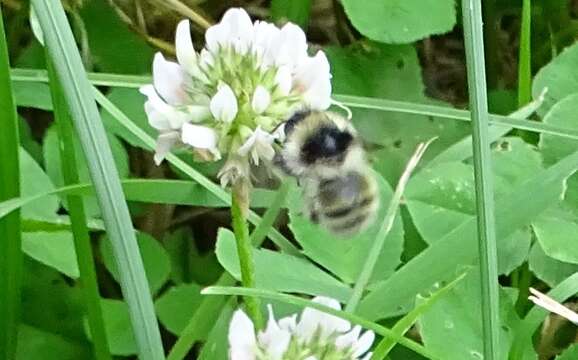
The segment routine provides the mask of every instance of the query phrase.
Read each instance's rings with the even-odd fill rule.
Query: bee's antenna
[[[338,101],[334,99],[331,99],[331,103],[336,106],[340,108],[346,112],[347,114],[347,119],[350,120],[351,120],[352,116],[352,112],[350,108],[345,105],[341,102]]]

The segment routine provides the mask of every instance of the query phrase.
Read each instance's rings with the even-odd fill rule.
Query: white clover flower
[[[375,336],[372,331],[367,331],[362,334],[360,325],[352,327],[349,322],[335,316],[310,308],[305,308],[297,323],[297,314],[276,321],[271,305],[269,308],[269,319],[265,330],[260,332],[256,336],[254,325],[247,315],[241,310],[237,310],[234,314],[229,327],[229,360],[331,360],[335,359],[346,360],[369,359],[373,353],[368,352],[373,343]],[[340,304],[335,300],[323,297],[316,297],[313,301],[340,311]]]
[[[221,179],[228,178],[223,183],[233,182],[237,176],[247,176],[249,165],[272,160],[274,153],[273,142],[278,136],[272,134],[293,111],[303,108],[315,110],[325,110],[330,106],[331,76],[329,63],[322,50],[310,57],[305,34],[296,24],[288,23],[281,28],[264,21],[252,22],[246,11],[240,8],[232,8],[227,11],[219,23],[209,28],[205,34],[205,47],[196,53],[191,37],[189,20],[183,20],[177,26],[175,38],[177,62],[166,60],[160,52],[155,55],[153,63],[153,84],[141,87],[141,92],[148,97],[144,107],[150,123],[159,133],[155,157],[155,162],[160,163],[173,146],[183,146],[191,148],[196,156],[205,160],[218,160],[222,154],[227,155],[227,166],[220,171]]]

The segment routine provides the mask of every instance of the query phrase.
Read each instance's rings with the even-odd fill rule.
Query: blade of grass
[[[124,127],[150,148],[151,150],[155,148],[156,144],[154,139],[136,125],[119,109],[97,89],[93,88],[97,102]],[[166,160],[217,197],[230,206],[231,204],[231,195],[224,190],[219,186],[204,176],[174,154],[168,154]],[[274,228],[270,228],[269,237],[270,239],[285,252],[297,256],[301,256],[300,252],[293,244]],[[250,211],[248,215],[248,220],[254,224],[259,224],[260,218],[255,212]]]
[[[531,83],[532,79],[531,66],[531,12],[532,8],[531,4],[531,0],[523,0],[522,11],[522,19],[520,33],[519,60],[518,67],[518,106],[520,107],[531,101]]]
[[[17,329],[20,310],[20,297],[22,258],[21,245],[21,233],[20,212],[15,212],[0,221],[0,359],[14,359],[16,354]],[[19,196],[20,190],[18,120],[13,97],[8,52],[1,8],[0,11],[0,147],[0,201]]]
[[[499,313],[499,293],[496,236],[494,213],[494,196],[490,144],[488,133],[488,118],[486,76],[485,68],[481,0],[462,0],[462,7],[464,34],[468,75],[468,85],[472,118],[473,159],[475,184],[478,239],[479,266],[481,277],[481,302],[483,337],[483,347],[484,359],[491,360],[497,360],[499,356],[499,336],[500,332]]]
[[[429,359],[437,359],[441,360],[441,357],[434,355],[422,345],[417,343],[410,339],[395,334],[389,329],[383,326],[347,312],[339,310],[295,296],[263,289],[257,289],[237,287],[230,287],[212,286],[202,290],[202,295],[224,295],[253,296],[282,302],[303,308],[308,307],[336,316],[373,331],[381,336],[390,338],[400,344]]]
[[[400,178],[385,215],[375,240],[367,256],[367,260],[354,286],[352,295],[345,307],[345,311],[353,313],[357,307],[373,273],[386,239],[393,225],[402,196],[406,186],[412,173],[418,164],[421,158],[433,140],[433,139],[428,142],[419,144],[413,155],[410,159],[403,173]]]
[[[441,298],[464,278],[467,273],[464,273],[456,278],[455,280],[432,294],[420,304],[398,321],[391,330],[397,338],[402,338],[405,334],[413,325],[421,315],[427,311]],[[371,360],[380,360],[386,357],[396,344],[396,341],[389,337],[384,337],[375,348]]]
[[[472,136],[470,135],[452,145],[439,154],[433,159],[428,162],[426,166],[430,166],[444,162],[461,161],[471,158],[473,152],[472,141]],[[517,119],[524,119],[530,116],[540,107],[544,100],[544,93],[539,98],[533,101],[509,115],[510,118]],[[491,125],[488,130],[488,136],[490,143],[495,142],[510,132],[514,128]]]
[[[192,347],[195,341],[199,339],[201,331],[210,325],[215,323],[225,303],[226,299],[222,297],[205,297],[183,331],[167,357],[167,360],[180,360],[185,357]],[[277,218],[287,197],[289,188],[289,181],[284,181],[276,192],[275,198],[263,216],[262,219],[253,231],[251,235],[251,242],[256,248],[261,245],[274,222]],[[235,281],[228,273],[224,273],[215,284],[219,286],[230,286],[234,285]]]
[[[140,358],[148,360],[164,359],[162,343],[151,297],[130,216],[120,183],[118,174],[93,95],[92,90],[85,74],[75,41],[60,1],[56,0],[32,0],[44,35],[44,39],[62,89],[88,164],[91,179],[94,184],[103,218],[113,249],[115,260],[119,270],[121,287],[129,308],[130,317]]]
[[[531,10],[532,12],[531,0],[523,0],[522,11],[522,19],[520,33],[519,60],[518,69],[518,106],[521,106],[531,101],[532,93],[531,50]],[[516,302],[516,308],[519,314],[524,314],[529,304],[528,297],[532,278],[532,274],[527,263],[525,263],[512,274],[512,285],[518,288],[518,298]],[[520,136],[524,137],[523,132]]]
[[[101,360],[111,359],[100,302],[100,298],[96,273],[93,260],[93,256],[88,227],[82,197],[71,195],[67,197],[77,259],[80,275],[80,282],[84,295],[88,323],[96,359]],[[49,75],[51,79],[50,83],[52,99],[54,106],[54,115],[60,142],[59,146],[62,162],[62,171],[64,183],[68,185],[78,183],[80,179],[78,174],[74,143],[73,144],[74,134],[71,120],[67,110],[63,94],[51,64],[51,61],[47,61]]]
[[[342,95],[334,95],[334,99],[352,108],[369,109],[388,112],[394,112],[428,116],[464,121],[470,121],[471,115],[469,111],[440,106],[430,105],[384,99]],[[572,139],[578,139],[578,129],[565,128],[537,122],[511,118],[506,116],[491,114],[489,119],[491,124],[540,133],[549,134]],[[151,83],[151,78],[146,76],[124,75],[100,73],[88,73],[89,78],[94,85],[117,87],[137,88],[145,84]],[[13,69],[12,76],[14,81],[33,82],[48,82],[45,70]]]
[[[209,194],[197,184],[191,181],[160,179],[121,179],[121,184],[127,200],[141,202],[180,205],[214,207],[228,207],[227,203]],[[32,203],[44,197],[52,195],[69,196],[94,196],[94,188],[92,184],[85,183],[83,184],[75,184],[55,189],[51,191],[26,197],[17,198],[13,198],[0,203],[0,218],[21,207]],[[266,207],[273,206],[273,200],[268,197],[260,196],[258,192],[251,204],[256,207]]]

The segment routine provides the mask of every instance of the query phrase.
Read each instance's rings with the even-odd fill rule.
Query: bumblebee
[[[336,113],[306,110],[297,112],[283,124],[285,137],[281,149],[276,158],[276,162],[284,172],[297,178],[303,190],[306,214],[313,222],[318,223],[333,233],[340,235],[354,235],[365,229],[375,219],[379,206],[379,192],[376,180],[367,161],[365,152],[356,130],[349,121]]]

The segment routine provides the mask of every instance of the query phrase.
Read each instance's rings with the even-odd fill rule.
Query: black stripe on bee
[[[345,232],[354,231],[361,227],[369,218],[369,213],[364,213],[357,216],[345,222],[342,222],[329,225],[332,231],[344,233]]]
[[[360,209],[361,210],[373,205],[375,201],[374,197],[369,196],[352,205],[328,211],[323,214],[327,217],[334,219],[338,218],[345,217],[349,214],[356,209]]]

